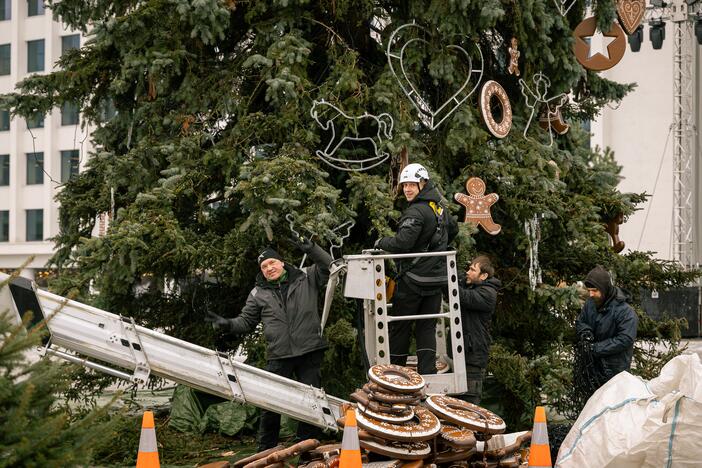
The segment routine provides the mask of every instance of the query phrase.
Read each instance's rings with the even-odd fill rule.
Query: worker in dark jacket
[[[458,230],[456,222],[450,215],[439,191],[429,179],[428,171],[422,165],[414,163],[407,166],[401,172],[399,182],[409,205],[402,214],[396,235],[379,239],[374,246],[391,253],[437,252],[446,250],[449,242],[454,238]],[[393,299],[390,314],[394,316],[435,314],[440,312],[442,293],[447,284],[447,271],[445,257],[418,257],[398,261],[397,285]],[[414,323],[418,365],[418,373],[423,374],[436,374],[436,350],[435,319],[419,320]],[[409,351],[412,321],[390,322],[389,330],[391,363],[405,366]]]
[[[466,393],[457,396],[466,401],[476,404],[480,403],[484,376],[488,361],[490,345],[492,341],[490,330],[493,315],[496,309],[497,293],[501,285],[500,280],[494,277],[494,268],[489,258],[485,256],[477,256],[471,263],[466,272],[466,280],[465,285],[459,285],[459,298],[461,311],[463,335],[464,339],[467,388]]]
[[[314,262],[313,266],[300,269],[285,263],[274,249],[267,248],[257,257],[261,271],[257,276],[256,285],[251,291],[241,312],[236,318],[228,319],[209,313],[209,319],[214,325],[231,331],[236,334],[246,334],[252,332],[259,322],[263,322],[263,331],[267,344],[267,371],[319,388],[321,384],[320,368],[327,343],[321,333],[318,305],[318,292],[327,281],[332,257],[308,239],[300,239],[300,248]],[[280,427],[280,414],[262,409],[258,437],[258,450],[262,451],[277,445]],[[315,426],[299,421],[296,438],[300,440],[319,437],[320,431]]]
[[[611,275],[602,266],[597,266],[588,273],[584,283],[590,296],[585,303],[581,313],[576,321],[576,332],[579,338],[581,349],[585,348],[592,357],[600,386],[620,372],[629,370],[633,354],[633,347],[637,332],[638,319],[634,310],[627,302],[627,297],[621,289],[613,285]]]

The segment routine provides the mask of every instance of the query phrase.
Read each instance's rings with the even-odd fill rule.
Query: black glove
[[[297,236],[299,237],[294,237],[290,239],[291,243],[295,245],[299,250],[308,255],[313,249],[315,245],[313,241],[306,237],[302,236]]]
[[[587,329],[584,329],[579,335],[579,341],[584,342],[594,342],[594,336],[591,330]]]
[[[205,318],[206,322],[212,323],[213,328],[216,330],[222,329],[227,330],[230,328],[230,324],[229,320],[207,310]]]
[[[583,330],[579,335],[579,340],[578,345],[580,353],[584,355],[592,355],[594,348],[594,336],[591,330]]]

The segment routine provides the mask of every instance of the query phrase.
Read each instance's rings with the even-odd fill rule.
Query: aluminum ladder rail
[[[341,405],[348,401],[328,395],[322,390],[234,360],[227,354],[208,349],[135,324],[133,320],[38,289],[35,283],[23,278],[10,279],[9,275],[0,272],[0,313],[10,313],[16,323],[21,323],[21,318],[29,310],[36,317],[43,318],[50,333],[49,341],[41,351],[45,355],[55,356],[143,386],[151,374],[221,397],[283,414],[327,430],[338,431],[336,420],[341,414]],[[91,361],[89,357],[132,372],[128,372]]]
[[[365,250],[359,255],[348,255],[343,257],[347,265],[346,277],[344,287],[344,297],[363,299],[365,327],[364,331],[366,352],[370,365],[390,363],[389,338],[388,328],[391,322],[405,320],[441,319],[437,326],[437,357],[443,357],[450,361],[451,373],[422,375],[426,382],[426,394],[441,393],[455,394],[464,393],[467,389],[464,342],[462,332],[460,304],[458,290],[458,277],[455,251],[426,252],[399,254],[389,254],[379,250]],[[447,275],[448,301],[448,311],[435,314],[404,316],[390,314],[386,294],[385,259],[412,259],[416,257],[445,257]],[[444,321],[449,321],[451,348],[451,358],[445,355],[447,337]]]

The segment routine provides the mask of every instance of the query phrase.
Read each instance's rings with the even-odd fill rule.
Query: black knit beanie
[[[598,289],[602,294],[603,298],[607,299],[613,293],[614,289],[611,276],[608,271],[601,266],[599,264],[588,273],[584,282],[586,287]]]
[[[272,248],[268,247],[262,251],[257,258],[257,261],[259,265],[264,261],[271,258],[277,259],[282,261],[282,257]]]

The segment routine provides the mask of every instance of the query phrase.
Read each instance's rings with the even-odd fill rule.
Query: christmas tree
[[[71,366],[54,363],[46,359],[29,359],[33,354],[32,350],[41,344],[41,338],[46,331],[41,324],[27,331],[24,324],[12,323],[8,310],[0,310],[0,415],[0,444],[2,451],[0,466],[81,466],[90,463],[92,451],[102,440],[107,439],[111,425],[104,417],[107,407],[97,408],[88,411],[78,412],[70,410],[65,406],[66,400],[58,397],[67,391],[72,383]],[[0,282],[0,289],[8,286]]]
[[[597,263],[614,271],[618,284],[636,293],[639,287],[663,289],[688,283],[695,276],[645,253],[614,254],[602,222],[632,213],[647,196],[617,191],[619,169],[611,153],[591,150],[583,126],[605,103],[619,102],[634,85],[613,83],[578,65],[572,50],[572,31],[583,18],[585,2],[577,2],[564,16],[552,0],[503,1],[497,0],[398,1],[384,0],[217,0],[93,1],[47,1],[54,14],[72,27],[92,34],[84,46],[61,57],[59,71],[23,80],[16,94],[3,96],[0,104],[23,116],[48,112],[67,102],[78,102],[97,146],[84,172],[67,183],[59,194],[61,227],[52,264],[61,273],[52,286],[60,294],[76,288],[82,297],[111,312],[134,316],[140,323],[206,346],[234,347],[233,337],[218,342],[203,321],[205,310],[235,317],[255,281],[257,252],[270,244],[295,263],[301,255],[283,241],[291,235],[288,214],[296,230],[327,246],[341,242],[338,227],[351,219],[356,223],[342,249],[347,255],[372,246],[375,238],[392,232],[403,205],[394,192],[403,152],[411,162],[423,163],[450,201],[473,175],[481,178],[499,200],[492,208],[492,218],[503,227],[496,237],[465,223],[456,242],[461,266],[478,252],[492,255],[503,284],[493,331],[496,340],[490,364],[503,413],[511,422],[528,421],[534,404],[544,401],[566,412],[572,409],[569,354],[574,336],[572,323],[580,308],[576,283]],[[336,300],[327,334],[331,347],[326,356],[325,389],[343,396],[363,377],[353,304]],[[478,106],[480,86],[490,79],[502,85],[511,103],[512,129],[504,139],[489,133]],[[567,134],[554,137],[537,124],[543,107],[530,101],[524,84],[535,88],[540,75],[551,84],[540,96],[546,100],[565,92],[571,99],[559,109],[571,128]],[[655,323],[642,319],[639,337],[675,340],[675,323]],[[636,369],[648,378],[666,359],[638,346]],[[615,19],[615,0],[601,0],[592,5],[602,30]],[[510,47],[517,43],[522,87],[510,69]],[[110,217],[110,227],[103,237],[90,237],[100,214]],[[537,242],[541,279],[529,252]],[[491,104],[495,120],[501,120],[508,110]],[[452,202],[452,213],[463,220],[463,207]],[[352,363],[339,371],[338,362]]]

